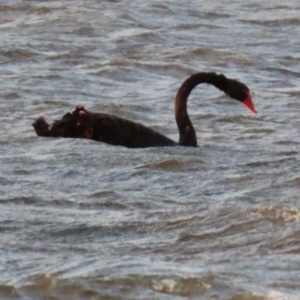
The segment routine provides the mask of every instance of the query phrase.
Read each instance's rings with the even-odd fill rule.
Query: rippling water
[[[0,1],[0,61],[1,65],[0,88],[0,209],[0,299],[43,300],[88,299],[197,299],[265,300],[300,299],[300,236],[299,190],[300,186],[299,142],[300,84],[300,5],[298,1],[225,1],[171,1],[8,1]],[[111,146],[86,140],[38,138],[30,125],[35,118],[43,114],[52,121],[80,104],[91,110],[116,114],[148,125],[176,140],[178,135],[173,113],[173,102],[177,89],[186,77],[197,71],[214,71],[243,81],[250,87],[258,114],[254,117],[240,105],[211,87],[199,86],[190,97],[189,110],[198,135],[199,148],[167,148],[129,149]]]

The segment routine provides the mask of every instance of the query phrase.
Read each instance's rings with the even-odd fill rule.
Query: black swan
[[[187,100],[192,90],[199,84],[204,83],[213,85],[230,97],[241,102],[255,114],[256,112],[247,86],[239,81],[225,77],[223,74],[209,73],[195,73],[185,80],[179,89],[176,96],[175,103],[175,116],[179,132],[179,141],[178,143],[159,133],[141,124],[112,115],[101,113],[95,113],[88,111],[83,107],[77,107],[72,113],[68,113],[63,116],[61,120],[57,120],[50,126],[43,117],[40,117],[32,124],[38,136],[49,137],[82,138],[103,142],[108,144],[125,146],[132,148],[157,147],[168,146],[176,146],[176,145],[197,147],[197,142],[196,133],[188,114],[187,109]]]

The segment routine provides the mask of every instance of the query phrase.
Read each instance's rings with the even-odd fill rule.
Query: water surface
[[[174,1],[0,1],[1,64],[0,91],[0,298],[24,300],[107,299],[181,299],[267,300],[299,299],[300,237],[299,191],[300,181],[299,149],[300,43],[299,39],[300,5],[297,1],[225,1],[188,1],[184,4]],[[199,148],[169,148],[127,149],[85,140],[38,138],[30,125],[37,116],[44,115],[51,121],[74,109],[75,105],[82,105],[91,110],[115,114],[147,125],[178,141],[178,135],[173,113],[174,97],[179,86],[190,74],[199,71],[214,71],[243,81],[250,87],[258,114],[254,116],[238,103],[209,86],[198,86],[192,94],[188,106],[198,137]]]

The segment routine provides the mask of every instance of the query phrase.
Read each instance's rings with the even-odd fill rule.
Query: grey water
[[[299,210],[300,172],[299,154],[300,134],[300,1],[215,1],[134,1],[130,0],[98,1],[69,0],[51,1],[0,1],[0,300],[128,299],[179,299],[266,300],[300,299],[300,215]],[[198,136],[198,148],[171,147],[140,149],[130,149],[84,140],[37,137],[31,125],[35,117],[44,116],[50,123],[78,105],[93,111],[115,114],[147,125],[177,141],[178,133],[174,117],[174,98],[181,83],[194,72],[216,72],[241,81],[249,86],[258,115],[254,115],[238,103],[210,86],[198,85],[189,98],[188,109]]]

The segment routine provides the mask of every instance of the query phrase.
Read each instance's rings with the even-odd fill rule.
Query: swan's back
[[[100,113],[89,113],[89,118],[93,119],[92,120],[93,128],[93,134],[91,139],[103,142],[114,145],[119,145],[128,147],[133,148],[156,147],[165,146],[173,146],[178,145],[174,141],[148,127],[141,124],[112,115]]]

